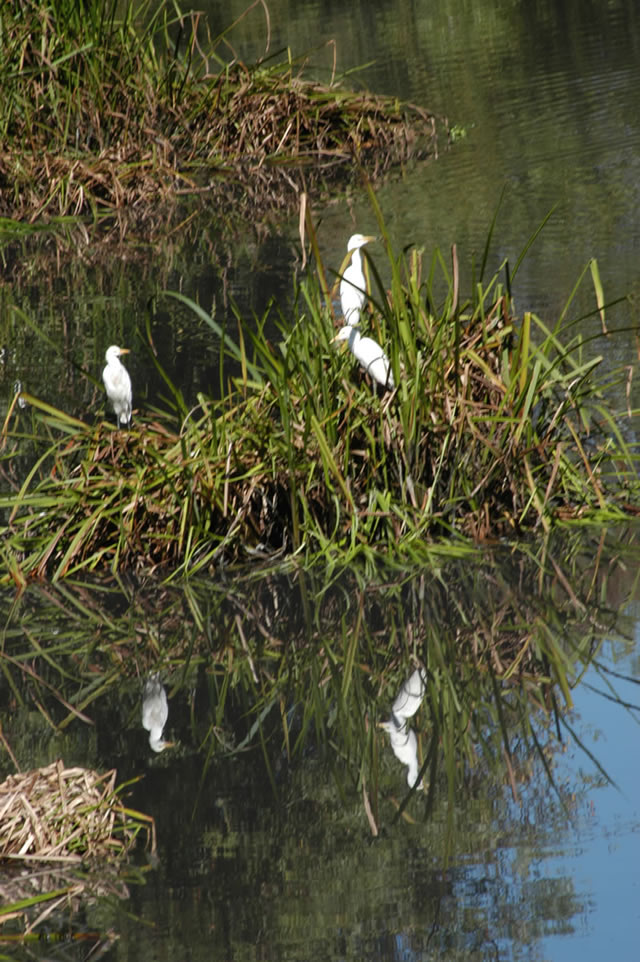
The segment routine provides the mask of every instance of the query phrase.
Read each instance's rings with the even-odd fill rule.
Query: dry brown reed
[[[0,786],[0,859],[77,864],[89,858],[122,857],[134,844],[139,826],[133,826],[115,790],[116,770],[102,774],[78,767],[68,768],[59,760],[46,767],[9,776]]]

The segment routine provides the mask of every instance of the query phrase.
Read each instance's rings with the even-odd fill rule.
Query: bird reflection
[[[153,675],[146,680],[143,690],[142,715],[142,723],[144,728],[149,731],[149,743],[154,752],[160,752],[174,743],[162,740],[162,733],[168,717],[168,703],[165,690],[157,675]]]
[[[389,734],[391,747],[395,755],[407,768],[407,781],[410,788],[423,789],[422,779],[417,785],[419,769],[416,733],[407,726],[407,720],[415,715],[423,699],[426,688],[424,675],[421,669],[416,669],[400,688],[392,707],[390,720],[381,723],[381,727]]]
[[[16,380],[14,384],[14,395],[17,395],[17,401],[18,405],[21,409],[25,409],[27,406],[27,402],[22,395],[23,387],[21,380]]]

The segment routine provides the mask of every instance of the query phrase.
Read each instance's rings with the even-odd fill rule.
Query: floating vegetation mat
[[[203,40],[206,24],[199,14],[183,14],[176,3],[87,3],[79,6],[71,0],[3,4],[0,13],[0,85],[4,93],[0,107],[0,218],[29,223],[76,217],[115,221],[120,235],[132,224],[167,232],[167,210],[183,219],[188,198],[207,202],[218,212],[259,217],[269,211],[297,206],[301,191],[317,192],[341,180],[347,182],[362,167],[373,177],[412,157],[432,156],[436,150],[436,120],[427,111],[386,98],[354,93],[335,81],[325,85],[303,78],[304,63],[268,61],[252,66],[222,60],[216,49],[225,38]]]
[[[115,785],[116,771],[112,770],[104,774],[81,768],[66,768],[60,760],[47,767],[9,776],[0,786],[0,859],[46,862],[79,863],[92,858],[122,858],[133,846],[141,829],[145,830],[153,840],[152,820],[124,809]]]

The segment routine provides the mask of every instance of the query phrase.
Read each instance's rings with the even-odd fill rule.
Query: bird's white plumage
[[[348,242],[347,248],[351,255],[350,265],[344,271],[339,288],[341,307],[346,325],[357,325],[360,321],[360,314],[366,302],[366,282],[360,249],[375,238],[359,234],[353,234]]]
[[[395,755],[407,768],[407,783],[412,789],[418,780],[419,768],[417,748],[417,738],[415,732],[404,724],[398,727],[393,719],[386,722],[382,722],[381,726],[389,735],[391,747]],[[422,788],[421,783],[418,788]]]
[[[426,689],[424,672],[420,669],[416,669],[402,685],[394,701],[391,712],[391,718],[387,721],[381,723],[381,727],[389,734],[391,747],[395,755],[407,768],[407,783],[411,789],[415,786],[418,778],[419,770],[417,747],[417,738],[415,732],[407,727],[407,720],[415,715],[423,699]],[[423,789],[422,782],[415,787]]]
[[[334,341],[342,341],[346,340],[353,355],[364,369],[377,383],[386,388],[391,389],[395,387],[394,379],[389,360],[382,348],[375,340],[369,337],[363,337],[357,327],[350,325],[344,325],[334,337]]]
[[[128,353],[128,349],[112,345],[107,349],[105,357],[107,362],[103,372],[103,380],[107,396],[114,410],[118,424],[128,425],[131,421],[132,405],[132,391],[131,380],[128,372],[120,360],[121,354]]]
[[[146,679],[143,690],[142,715],[142,723],[144,728],[149,731],[149,743],[154,752],[160,752],[171,744],[162,739],[163,730],[168,717],[168,703],[165,690],[156,675]]]

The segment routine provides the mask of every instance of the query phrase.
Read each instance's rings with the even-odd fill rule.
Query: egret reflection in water
[[[407,781],[410,788],[416,786],[419,790],[423,789],[422,780],[417,786],[419,767],[417,749],[417,738],[414,730],[409,728],[407,723],[416,713],[423,699],[426,688],[424,674],[421,669],[416,669],[401,687],[391,709],[391,716],[389,720],[381,723],[381,727],[389,734],[391,747],[395,755],[407,768]]]
[[[168,716],[168,704],[166,692],[157,675],[152,675],[146,681],[143,689],[142,712],[142,725],[149,733],[149,743],[154,752],[160,752],[174,743],[163,740],[162,735]]]

